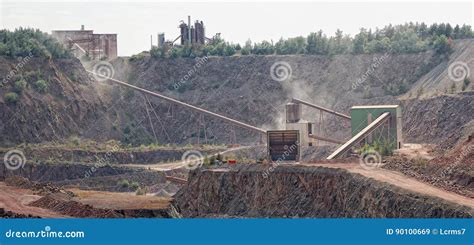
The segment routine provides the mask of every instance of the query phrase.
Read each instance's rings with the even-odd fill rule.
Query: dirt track
[[[73,191],[77,196],[75,200],[85,204],[91,205],[97,208],[112,209],[118,210],[127,209],[162,209],[164,210],[168,208],[170,200],[170,198],[159,197],[146,195],[138,196],[133,193],[120,193],[114,192],[92,191],[88,191],[76,189],[70,189],[70,191]]]
[[[4,185],[6,184],[0,181],[0,207],[6,210],[11,211],[15,213],[38,216],[45,218],[66,218],[70,216],[62,215],[53,211],[46,209],[36,207],[28,206],[28,204],[41,198],[41,196],[35,195],[30,190],[17,188],[15,187]]]
[[[144,168],[156,171],[166,171],[183,168],[189,163],[185,161],[175,161],[177,162],[168,163],[146,164],[125,164],[121,166],[140,168]],[[216,156],[219,154],[224,155],[229,153],[251,148],[255,146],[238,146],[240,147],[231,148],[221,152],[214,154],[208,156]],[[204,161],[204,159],[199,159],[202,161]]]
[[[319,166],[333,168],[338,168],[345,169],[352,173],[356,173],[376,180],[388,183],[401,188],[422,194],[437,197],[451,202],[470,207],[474,209],[474,199],[450,192],[430,185],[419,181],[413,178],[408,177],[400,173],[393,171],[385,169],[379,168],[372,169],[370,170],[362,168],[359,164],[337,163],[331,164],[303,164],[301,165],[314,166]]]

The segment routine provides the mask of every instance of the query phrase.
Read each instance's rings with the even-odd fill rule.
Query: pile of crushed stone
[[[79,202],[62,198],[58,198],[57,196],[50,194],[39,199],[29,204],[31,206],[43,208],[55,211],[62,214],[74,217],[83,218],[122,218],[124,216],[112,210],[95,208],[91,205],[83,204]]]
[[[40,218],[42,217],[32,215],[30,214],[27,215],[23,214],[15,213],[11,211],[5,211],[5,209],[4,208],[0,208],[0,218],[7,218],[5,219],[12,218]]]
[[[54,193],[61,193],[68,196],[73,197],[76,195],[73,192],[69,191],[63,189],[53,185],[50,183],[46,183],[46,184],[35,182],[23,177],[19,176],[11,176],[5,179],[5,181],[6,185],[17,187],[25,189],[29,189],[33,190],[36,195],[40,195],[43,196]]]

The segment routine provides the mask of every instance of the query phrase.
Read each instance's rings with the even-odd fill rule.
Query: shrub
[[[360,153],[374,151],[378,152],[380,155],[385,156],[389,156],[393,155],[393,150],[395,147],[394,143],[389,141],[381,140],[380,141],[376,141],[369,145],[370,144],[366,144],[361,147],[358,151]]]
[[[463,82],[462,89],[462,91],[465,91],[469,85],[470,84],[470,80],[466,77]]]
[[[242,48],[241,51],[241,55],[249,55],[251,51],[249,48]]]
[[[14,92],[10,92],[5,94],[5,101],[10,104],[13,104],[17,102],[19,98],[18,94]]]
[[[227,56],[231,56],[235,54],[236,52],[235,48],[233,46],[229,45],[227,45],[224,50],[224,55]]]
[[[139,187],[136,192],[136,195],[146,195],[147,191],[148,191],[146,187]]]
[[[42,93],[46,91],[48,88],[48,83],[44,80],[39,80],[35,82],[35,87],[38,91]]]
[[[14,84],[14,88],[16,92],[21,92],[25,89],[27,85],[27,81],[25,79],[21,79],[17,81]]]
[[[129,188],[130,184],[128,180],[124,179],[122,181],[121,179],[118,183],[119,186],[123,188]]]
[[[137,190],[140,186],[141,185],[137,182],[132,182],[130,185],[130,189],[135,190]]]
[[[70,143],[71,142],[73,146],[77,147],[80,146],[81,142],[80,138],[76,136],[72,136],[70,139]]]

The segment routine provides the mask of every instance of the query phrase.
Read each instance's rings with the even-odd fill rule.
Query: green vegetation
[[[5,101],[10,104],[15,104],[19,99],[19,97],[17,93],[14,92],[10,92],[5,94]]]
[[[146,195],[148,191],[147,187],[138,187],[138,189],[136,191],[136,195]]]
[[[371,144],[366,144],[362,147],[360,148],[358,152],[362,153],[365,152],[377,151],[380,155],[385,156],[389,156],[393,155],[393,151],[395,148],[394,142],[386,141],[376,141]]]
[[[130,184],[128,180],[124,179],[123,179],[119,181],[118,184],[121,188],[129,188]]]
[[[301,36],[287,39],[282,38],[274,44],[273,41],[263,41],[259,43],[252,43],[249,39],[243,46],[226,42],[222,39],[213,40],[212,43],[202,46],[198,45],[192,46],[177,46],[173,47],[168,50],[163,48],[152,48],[150,52],[151,56],[156,58],[199,57],[211,55],[214,56],[231,56],[235,54],[246,55],[271,55],[276,54],[280,55],[295,54],[326,55],[346,54],[397,53],[413,53],[425,51],[431,48],[441,55],[449,54],[452,49],[452,39],[472,38],[474,35],[470,25],[457,25],[453,28],[450,24],[441,23],[428,26],[424,23],[414,23],[410,22],[402,25],[389,25],[374,31],[361,28],[358,34],[352,37],[344,33],[338,29],[334,35],[329,37],[321,31],[311,33],[305,37]],[[140,55],[133,58],[139,59]]]
[[[55,40],[47,34],[42,32],[38,29],[24,28],[19,28],[14,31],[4,30],[0,30],[0,55],[11,57],[25,57],[29,56],[36,57],[45,57],[62,58],[71,57],[71,53],[66,50]]]
[[[19,93],[20,93],[25,89],[27,85],[27,81],[24,79],[22,78],[18,80],[14,83],[14,90]]]
[[[36,90],[42,93],[46,92],[48,88],[48,82],[44,80],[40,79],[42,80],[39,80],[35,82],[35,86]]]
[[[415,157],[412,161],[414,165],[418,166],[416,167],[421,167],[423,169],[427,167],[428,166],[428,162],[430,162],[426,159],[421,157]]]
[[[462,87],[462,91],[465,91],[468,87],[470,85],[470,81],[469,78],[465,77],[467,78],[464,78]]]
[[[140,184],[137,182],[131,182],[130,185],[130,189],[135,190],[139,189],[140,188]]]
[[[73,146],[77,147],[81,145],[81,140],[80,138],[76,136],[72,136],[72,138],[71,136],[69,140],[73,145]]]

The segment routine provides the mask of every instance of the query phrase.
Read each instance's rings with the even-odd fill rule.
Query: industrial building
[[[55,38],[66,47],[73,51],[76,57],[81,57],[85,55],[89,57],[94,60],[109,59],[113,59],[117,57],[117,34],[95,34],[93,30],[85,30],[84,25],[82,25],[80,30],[53,30],[51,35]]]
[[[293,98],[291,102],[286,104],[286,117],[285,130],[276,130],[267,132],[267,143],[269,158],[272,161],[298,161],[300,154],[300,147],[306,147],[315,146],[319,141],[333,143],[341,146],[326,159],[333,159],[342,156],[355,147],[360,147],[365,144],[370,145],[376,142],[385,144],[391,150],[400,149],[402,146],[402,120],[401,107],[397,105],[352,106],[350,116],[309,102]],[[334,115],[343,120],[350,121],[352,138],[343,140],[336,139],[321,134],[320,130],[315,133],[314,123],[306,120],[302,119],[302,107],[303,105],[320,111],[321,117],[323,112]],[[318,123],[321,127],[322,120]]]
[[[187,24],[183,22],[179,25],[181,38],[181,45],[192,44],[205,44],[205,28],[203,22],[204,21],[200,21],[196,20],[194,26],[191,25],[191,20],[189,15],[188,17],[188,24]]]
[[[203,45],[216,39],[220,37],[220,33],[217,33],[211,38],[206,37],[206,33],[204,23],[203,21],[195,20],[194,25],[192,25],[191,16],[188,16],[187,23],[182,20],[178,27],[180,35],[173,40],[165,40],[165,33],[158,33],[157,37],[157,41],[156,45],[158,48],[169,47],[173,46],[180,39],[178,45]],[[151,41],[151,47],[153,47],[153,34],[150,39]]]

